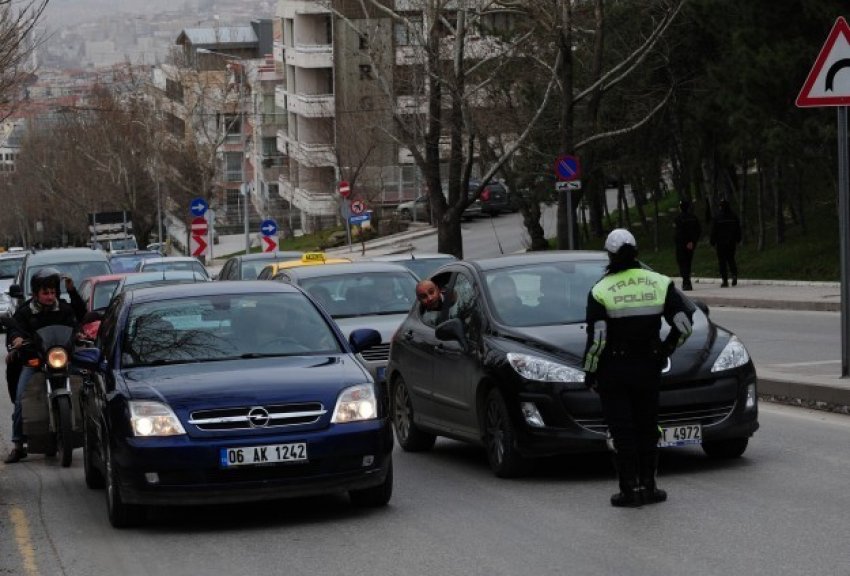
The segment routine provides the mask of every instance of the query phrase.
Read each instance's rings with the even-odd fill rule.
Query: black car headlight
[[[732,336],[713,364],[710,372],[717,372],[732,369],[744,365],[749,362],[750,358],[744,345],[736,336]]]
[[[185,434],[184,428],[171,408],[163,403],[152,401],[129,401],[131,427],[135,437],[156,437],[180,435]]]
[[[338,397],[331,421],[333,423],[346,423],[367,420],[371,420],[377,418],[377,399],[373,384],[363,384],[349,387],[343,390]]]
[[[528,380],[547,382],[553,382],[583,384],[585,377],[584,372],[574,367],[531,355],[511,352],[507,354],[507,359],[512,368],[522,377]]]

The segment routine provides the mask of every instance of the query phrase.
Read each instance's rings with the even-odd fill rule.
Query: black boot
[[[633,458],[623,457],[619,454],[615,454],[615,467],[617,470],[620,489],[618,493],[612,495],[610,500],[612,506],[619,507],[640,507],[642,503],[640,489],[637,479],[637,469]]]
[[[642,503],[647,504],[651,504],[663,502],[667,500],[667,492],[658,488],[656,482],[656,477],[658,457],[657,451],[654,452],[642,453],[640,459],[639,470],[640,490]]]

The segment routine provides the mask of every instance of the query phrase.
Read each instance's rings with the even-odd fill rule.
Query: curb
[[[777,309],[797,311],[817,311],[840,312],[841,308],[841,302],[782,300],[756,299],[738,298],[726,298],[718,296],[705,296],[695,295],[694,298],[699,300],[710,306],[723,307],[753,308],[768,309]]]
[[[833,387],[828,385],[800,382],[796,380],[779,378],[774,376],[758,376],[758,394],[761,400],[845,414],[850,414],[850,388]]]

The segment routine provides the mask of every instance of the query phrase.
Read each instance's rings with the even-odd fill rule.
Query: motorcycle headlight
[[[56,347],[58,348],[50,348],[47,353],[47,362],[50,367],[57,370],[66,367],[68,360],[68,355],[65,349]]]
[[[525,379],[545,382],[584,383],[585,373],[576,368],[531,355],[518,353],[508,353],[507,358],[510,365],[517,373]]]
[[[711,372],[717,372],[732,369],[746,364],[750,358],[745,347],[736,336],[732,336],[712,366]]]
[[[375,419],[377,416],[377,400],[373,384],[363,384],[346,388],[342,391],[337,400],[333,415],[331,421],[333,423],[345,423]]]
[[[184,428],[170,407],[163,403],[151,401],[129,401],[131,426],[134,436],[141,437],[155,437],[181,435],[186,433]]]

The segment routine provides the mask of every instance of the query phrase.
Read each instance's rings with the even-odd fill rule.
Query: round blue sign
[[[208,203],[201,197],[197,197],[190,202],[190,210],[193,215],[198,216],[202,216],[208,209]]]
[[[271,219],[267,219],[261,223],[260,230],[263,236],[275,236],[277,232],[278,228],[275,220]]]

